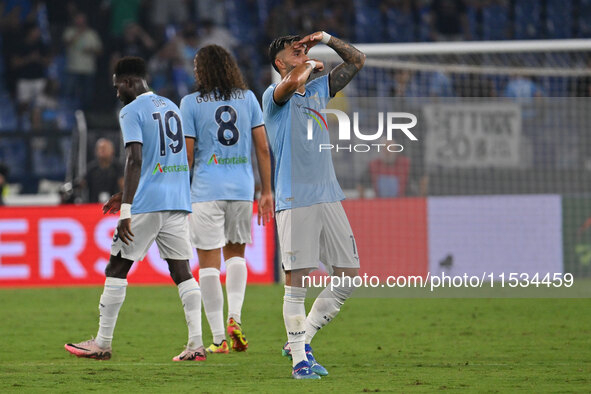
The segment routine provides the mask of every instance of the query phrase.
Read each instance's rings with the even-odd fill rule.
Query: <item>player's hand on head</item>
[[[127,245],[131,242],[132,242],[134,234],[131,231],[131,218],[126,218],[128,219],[120,219],[118,222],[117,229],[117,233],[120,239]]]
[[[115,194],[102,206],[103,214],[111,213],[114,214],[118,212],[119,212],[121,206],[122,198],[122,192],[120,192]]]
[[[323,32],[321,31],[317,31],[319,32],[316,32],[306,36],[295,44],[294,47],[295,49],[299,48],[304,47],[304,52],[307,54],[309,50],[321,41],[323,37]]]
[[[257,219],[258,225],[265,225],[270,222],[274,215],[273,198],[271,193],[265,193],[267,194],[262,194],[259,200],[258,205],[258,214]]]

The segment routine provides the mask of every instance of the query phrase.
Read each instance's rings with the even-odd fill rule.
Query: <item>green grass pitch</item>
[[[97,304],[102,288],[18,289],[0,289],[0,392],[70,392],[93,391],[126,392],[174,392],[184,391],[209,392],[428,392],[443,390],[473,392],[591,392],[591,299],[484,299],[354,298],[348,301],[337,318],[317,335],[313,344],[316,357],[331,373],[320,381],[293,381],[290,377],[290,362],[279,354],[285,338],[282,316],[282,286],[248,286],[243,315],[243,326],[251,347],[246,353],[210,356],[206,362],[172,363],[171,358],[181,351],[186,339],[186,326],[175,286],[147,287],[130,285],[115,332],[113,359],[106,361],[78,359],[62,349],[65,342],[85,340],[96,333],[98,318]],[[207,346],[211,338],[204,316],[204,339]]]

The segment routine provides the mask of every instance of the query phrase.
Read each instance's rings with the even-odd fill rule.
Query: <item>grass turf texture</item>
[[[316,357],[331,373],[320,381],[294,381],[290,379],[291,363],[279,353],[286,338],[282,318],[282,286],[248,286],[243,315],[244,329],[250,344],[249,352],[224,355],[211,355],[206,362],[171,362],[171,358],[181,351],[186,340],[186,326],[176,287],[141,287],[130,285],[116,326],[113,358],[108,361],[79,359],[63,350],[63,343],[85,340],[96,333],[98,321],[97,303],[103,288],[19,289],[0,289],[0,391],[44,391],[77,392],[84,391],[163,392],[196,390],[202,392],[276,391],[347,392],[382,391],[405,392],[428,392],[436,390],[479,392],[531,391],[588,392],[591,388],[591,299],[388,299],[354,298],[348,301],[335,321],[320,332],[313,343]],[[211,339],[204,315],[204,338],[206,347]]]

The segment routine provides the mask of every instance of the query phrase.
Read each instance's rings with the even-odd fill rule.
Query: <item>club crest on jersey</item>
[[[310,97],[312,99],[319,105],[321,104],[320,101],[319,95],[317,91],[315,94]]]

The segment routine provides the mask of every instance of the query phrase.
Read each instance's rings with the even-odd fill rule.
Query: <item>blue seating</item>
[[[578,37],[583,38],[591,38],[591,0],[580,0],[579,3],[577,12],[578,20],[577,25],[578,29]]]
[[[386,12],[386,29],[388,41],[393,42],[412,42],[416,41],[415,36],[415,28],[414,19],[412,11],[406,12],[398,8],[389,8]]]
[[[572,37],[573,21],[573,7],[572,0],[546,0],[546,27],[548,35],[548,38],[560,39]]]
[[[382,15],[379,6],[379,1],[373,0],[365,1],[355,0],[354,4],[355,8],[355,34],[357,42],[373,43],[382,42],[384,36],[383,32]]]
[[[227,27],[235,38],[243,42],[257,42],[259,35],[259,22],[258,3],[254,1],[228,0],[225,2],[227,11],[226,18]]]
[[[509,9],[503,4],[494,3],[482,8],[482,38],[485,40],[503,40],[508,38],[507,33],[509,25]]]
[[[481,40],[481,32],[479,28],[478,15],[478,10],[472,6],[468,6],[466,12],[467,17],[468,21],[468,29],[472,40]]]
[[[514,21],[513,28],[514,34],[513,38],[518,39],[539,39],[542,35],[542,20],[541,16],[542,12],[542,2],[535,0],[515,0],[514,7]]]

